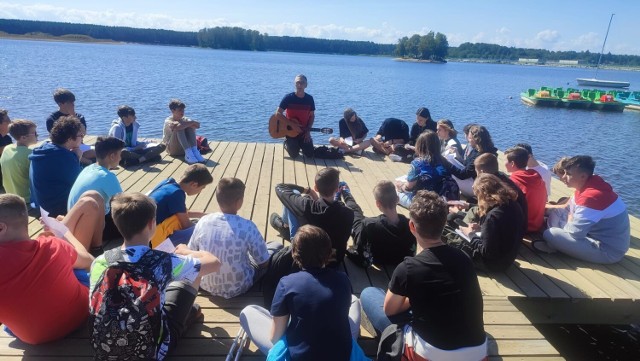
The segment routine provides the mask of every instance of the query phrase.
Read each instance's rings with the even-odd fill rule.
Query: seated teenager
[[[207,185],[213,183],[213,178],[206,166],[199,164],[193,164],[186,169],[181,178],[177,181],[173,178],[169,178],[159,183],[148,195],[157,203],[157,213],[156,217],[157,227],[151,239],[151,244],[152,248],[156,247],[166,239],[169,238],[174,245],[183,244],[187,244],[193,233],[194,226],[189,218],[202,218],[206,213],[187,210],[186,203],[186,195],[192,196],[199,194]]]
[[[395,184],[398,194],[399,200],[399,204],[404,207],[408,208],[415,193],[420,190],[427,190],[434,191],[439,194],[443,193],[443,188],[452,183],[446,181],[450,176],[448,172],[442,164],[440,153],[440,143],[436,134],[432,130],[427,130],[419,136],[415,146],[416,158],[412,160],[406,180],[396,180]],[[458,199],[456,186],[451,195],[446,198],[453,199]]]
[[[491,174],[481,174],[476,179],[472,188],[478,200],[478,214],[480,218],[479,223],[471,223],[458,228],[464,234],[465,239],[458,238],[453,242],[448,242],[451,246],[462,249],[472,259],[477,262],[478,267],[493,271],[503,271],[513,264],[523,237],[524,231],[523,227],[524,219],[520,205],[516,201],[517,193],[497,177]]]
[[[258,306],[246,306],[240,314],[240,323],[251,339],[264,354],[269,354],[274,345],[284,343],[291,360],[350,360],[353,353],[357,351],[363,354],[355,340],[359,334],[360,320],[360,303],[351,293],[351,284],[346,274],[326,267],[332,252],[332,243],[327,233],[315,226],[305,225],[300,228],[292,242],[293,259],[302,270],[284,277],[279,281],[270,311]]]
[[[384,120],[377,133],[374,137],[369,140],[373,148],[374,152],[384,155],[389,155],[398,149],[403,148],[405,144],[409,141],[409,127],[404,121],[396,118],[388,118]]]
[[[562,180],[568,187],[576,189],[569,202],[553,210],[549,216],[548,222],[549,228],[544,232],[543,237],[548,247],[553,251],[557,250],[572,257],[590,262],[607,264],[619,262],[628,250],[630,243],[630,224],[626,206],[622,200],[613,190],[611,186],[599,176],[594,174],[595,163],[590,156],[575,156],[558,163],[563,168]],[[534,244],[534,248],[540,249],[540,245]]]
[[[103,240],[119,239],[121,236],[117,230],[111,216],[109,203],[112,196],[122,192],[120,183],[116,175],[109,170],[117,167],[121,159],[121,152],[124,146],[124,142],[114,137],[99,137],[95,143],[95,147],[97,162],[85,167],[78,176],[70,191],[67,206],[68,210],[72,208],[84,192],[91,190],[98,192],[102,198],[104,205],[105,218],[103,222]]]
[[[217,183],[216,198],[221,212],[206,215],[198,221],[196,225],[188,245],[191,250],[204,250],[213,254],[221,261],[222,265],[219,271],[203,277],[200,287],[214,296],[221,296],[227,299],[234,297],[246,292],[254,284],[255,276],[260,274],[257,270],[266,268],[269,260],[269,255],[265,241],[256,226],[252,221],[242,217],[237,214],[243,203],[245,187],[244,183],[236,178],[223,178]]]
[[[333,137],[329,138],[329,143],[334,146],[342,150],[343,154],[349,154],[353,153],[362,154],[362,151],[370,146],[370,141],[365,139],[368,133],[368,129],[363,121],[352,108],[347,108],[344,112],[343,117],[339,122],[339,137],[335,138]]]
[[[436,124],[431,117],[429,110],[425,107],[421,107],[416,112],[416,122],[411,126],[409,141],[404,147],[399,149],[392,155],[389,157],[394,161],[402,161],[408,163],[413,160],[415,152],[415,146],[418,138],[424,131],[429,130],[436,132]]]
[[[83,115],[75,112],[75,95],[67,89],[59,88],[55,90],[53,96],[54,100],[60,109],[52,114],[46,119],[46,129],[51,134],[54,124],[62,117],[74,116],[82,123],[82,133],[86,135],[87,129],[87,124]],[[79,147],[82,152],[81,155],[80,161],[84,166],[94,162],[95,152],[90,146],[81,143]]]
[[[398,198],[394,184],[389,181],[379,181],[373,191],[376,206],[383,213],[376,217],[365,217],[361,208],[356,202],[346,183],[340,189],[340,194],[346,206],[354,211],[354,219],[352,231],[352,238],[354,242],[354,248],[347,250],[347,257],[360,266],[367,267],[374,263],[396,265],[406,257],[414,255],[416,243],[415,238],[409,229],[408,220],[404,215],[397,213]]]
[[[194,303],[201,277],[220,269],[220,261],[207,251],[194,251],[183,245],[179,245],[173,254],[150,249],[148,244],[156,226],[155,217],[156,213],[154,201],[141,193],[120,193],[112,198],[111,207],[115,224],[125,239],[122,247],[106,251],[104,255],[97,257],[91,266],[90,277],[90,340],[97,360],[163,360],[174,348],[186,329],[201,315],[200,307]],[[146,287],[144,292],[135,290],[123,280],[132,281],[133,278],[137,287]]]
[[[441,237],[447,215],[447,205],[436,193],[421,190],[414,198],[410,208],[410,217],[409,226],[417,241],[417,254],[413,257],[407,257],[394,271],[387,291],[373,287],[365,288],[360,295],[363,310],[378,334],[393,323],[398,324],[404,334],[403,360],[483,360],[487,355],[487,340],[483,325],[483,300],[477,277],[472,263],[464,253],[443,243]]]
[[[441,147],[440,151],[443,156],[453,158],[457,160],[462,160],[463,158],[464,151],[459,140],[457,138],[457,132],[454,127],[451,121],[447,119],[440,119],[437,123],[437,129],[436,133],[441,142]]]
[[[477,174],[491,174],[496,176],[507,186],[517,193],[517,197],[516,202],[519,204],[523,214],[523,222],[522,229],[525,231],[528,223],[527,212],[528,207],[526,197],[520,188],[505,174],[499,171],[499,165],[497,157],[489,152],[478,156],[474,162],[475,169]],[[458,201],[450,206],[450,214],[448,218],[451,227],[458,228],[454,220],[456,218],[462,219],[466,224],[477,223],[481,220],[478,214],[477,200],[475,197],[463,203]]]
[[[41,344],[62,338],[85,324],[88,315],[87,300],[89,296],[87,272],[93,260],[89,251],[90,243],[82,244],[76,237],[84,237],[84,233],[92,233],[93,224],[102,216],[101,204],[90,196],[82,199],[69,213],[63,222],[70,230],[65,234],[56,236],[51,232],[45,231],[34,239],[30,238],[28,228],[29,221],[25,202],[21,197],[11,194],[1,194],[0,199],[0,262],[3,266],[3,270],[0,274],[0,323],[6,326],[10,334],[29,344]]]
[[[316,175],[314,189],[292,184],[277,184],[275,190],[277,195],[284,207],[283,217],[275,213],[270,216],[270,224],[285,237],[292,239],[300,226],[307,224],[318,226],[329,234],[335,253],[335,262],[340,263],[344,258],[347,242],[350,236],[354,217],[353,211],[345,206],[343,202],[334,198],[339,188],[339,171],[334,168],[323,168]]]
[[[186,105],[181,101],[177,99],[172,99],[168,105],[172,115],[165,119],[163,130],[163,144],[165,144],[167,152],[172,156],[179,156],[184,155],[186,162],[190,164],[206,162],[197,148],[196,134],[196,130],[200,128],[200,123],[184,116]]]
[[[30,181],[32,202],[46,210],[52,216],[63,215],[67,213],[67,203],[70,191],[77,177],[81,171],[80,159],[82,155],[80,148],[84,135],[81,122],[75,117],[62,117],[56,121],[51,130],[51,142],[47,142],[35,148],[29,156],[30,164]]]
[[[527,143],[520,143],[515,146],[520,147],[525,149],[528,153],[527,169],[532,169],[538,172],[544,181],[546,186],[547,195],[550,196],[551,192],[551,179],[552,173],[549,169],[547,165],[539,161],[535,158],[533,154],[531,145]]]
[[[527,211],[527,232],[538,232],[543,228],[545,209],[547,198],[546,186],[542,178],[537,171],[531,169],[527,169],[528,153],[524,148],[515,147],[505,150],[506,161],[505,165],[506,169],[510,174],[510,178],[522,191],[525,195],[528,208]]]
[[[465,152],[461,168],[458,167],[445,159],[443,162],[444,167],[452,174],[454,179],[457,183],[463,195],[470,198],[474,195],[472,190],[473,182],[477,175],[475,171],[474,162],[475,158],[480,155],[486,153],[490,153],[497,156],[497,149],[494,145],[490,135],[487,129],[480,125],[474,125],[469,128],[467,139],[468,141],[467,150]]]
[[[12,144],[5,147],[0,156],[0,168],[4,170],[2,173],[2,183],[6,192],[19,195],[29,204],[31,196],[29,178],[29,168],[30,162],[28,158],[32,151],[29,147],[37,142],[36,124],[29,120],[18,119],[13,121],[9,127],[9,132],[16,141],[15,145]]]
[[[122,159],[120,164],[126,167],[148,162],[156,162],[161,160],[160,154],[166,149],[166,144],[151,145],[150,143],[138,141],[138,132],[140,127],[134,109],[126,104],[118,108],[118,119],[113,120],[112,125],[109,131],[109,136],[119,139],[125,143],[125,148],[122,152]]]
[[[293,239],[300,226],[308,224],[319,227],[329,234],[331,240],[333,252],[329,264],[331,268],[337,268],[342,262],[346,252],[347,243],[351,233],[354,217],[354,212],[335,196],[339,189],[339,171],[334,168],[323,168],[316,175],[314,189],[291,184],[278,184],[275,189],[276,194],[283,204],[284,211],[282,217],[276,213],[271,214],[270,223],[280,234],[284,239]],[[282,277],[299,270],[293,259],[290,247],[284,247],[273,255],[270,260],[269,266],[264,276],[262,284],[265,306],[270,307],[277,284]]]

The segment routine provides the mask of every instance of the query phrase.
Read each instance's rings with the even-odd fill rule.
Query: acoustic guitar
[[[300,127],[296,119],[288,119],[281,114],[277,113],[271,116],[269,120],[269,133],[271,137],[276,139],[279,138],[288,137],[292,138],[297,136],[301,133]],[[324,134],[333,134],[333,128],[310,128],[310,131],[317,132]]]

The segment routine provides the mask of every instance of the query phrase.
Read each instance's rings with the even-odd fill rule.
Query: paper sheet
[[[353,146],[353,139],[352,137],[348,137],[344,139],[345,143],[350,146]]]
[[[40,208],[41,214],[41,218],[45,226],[59,238],[64,238],[65,234],[70,230],[66,226],[55,218],[49,217],[49,213],[41,207]]]
[[[174,252],[176,248],[175,247],[169,238],[167,238],[157,246],[153,249],[169,253],[174,253]]]
[[[471,239],[461,231],[458,229],[456,229],[455,232],[457,234],[466,241],[469,242],[471,242]]]

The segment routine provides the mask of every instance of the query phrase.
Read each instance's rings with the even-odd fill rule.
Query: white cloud
[[[503,27],[501,28],[496,30],[497,33],[502,34],[507,34],[511,33],[511,30],[505,27]]]
[[[535,39],[539,41],[544,42],[550,43],[555,42],[559,39],[560,36],[557,30],[543,30],[536,35]]]

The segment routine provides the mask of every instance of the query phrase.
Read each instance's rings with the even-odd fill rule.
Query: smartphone
[[[460,226],[464,227],[468,227],[468,224],[461,219],[460,218],[456,218],[455,217],[454,222]]]

